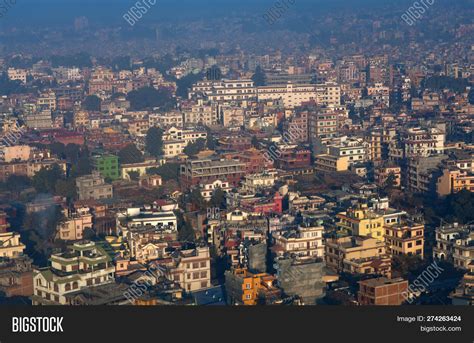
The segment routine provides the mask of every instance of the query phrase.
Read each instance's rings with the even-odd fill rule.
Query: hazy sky
[[[17,0],[17,4],[8,11],[0,21],[12,21],[19,22],[30,21],[47,23],[52,22],[69,21],[75,17],[84,15],[95,21],[113,21],[127,11],[138,0]],[[202,17],[225,13],[264,11],[275,4],[276,0],[157,0],[157,4],[150,8],[148,15],[159,17],[172,15],[183,16],[193,15]],[[325,8],[344,5],[357,6],[366,5],[367,3],[378,4],[382,0],[295,0],[294,4],[290,6],[293,11],[321,10]],[[391,2],[385,0],[381,2]]]
[[[123,21],[122,16],[126,11],[138,1],[147,1],[145,0],[17,0],[17,4],[12,7],[0,20],[0,25],[37,24],[41,25],[61,23],[71,23],[74,18],[80,16],[87,16],[91,23],[117,23]],[[148,20],[169,20],[176,17],[182,19],[190,17],[201,18],[219,16],[227,14],[240,15],[263,13],[277,2],[274,0],[157,0],[157,4],[150,8],[146,16]],[[294,0],[294,3],[289,10],[304,13],[321,13],[331,9],[335,11],[345,8],[371,8],[388,4],[398,4],[403,7],[405,2],[408,7],[414,0]]]

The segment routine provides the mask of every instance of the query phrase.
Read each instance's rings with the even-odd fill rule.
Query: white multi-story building
[[[245,116],[245,109],[240,107],[232,106],[220,106],[219,113],[220,111],[220,121],[224,127],[239,127],[244,126]]]
[[[404,145],[405,153],[405,157],[409,157],[420,156],[424,157],[432,155],[436,155],[444,153],[445,143],[445,133],[437,128],[430,128],[426,129],[420,128],[411,128],[406,131],[406,137],[403,138],[402,142]]]
[[[117,227],[123,234],[125,236],[130,228],[135,228],[149,226],[159,228],[173,232],[177,231],[177,217],[173,211],[160,211],[151,209],[137,208],[128,208],[126,211],[117,215]]]
[[[40,95],[40,96],[37,100],[37,107],[42,109],[43,110],[48,110],[55,111],[57,106],[56,97],[55,93],[53,92],[47,92],[49,93],[44,93]]]
[[[433,257],[440,260],[444,260],[449,262],[454,263],[454,246],[470,235],[471,232],[474,232],[474,228],[466,225],[460,225],[457,223],[452,224],[446,224],[436,229],[436,244],[433,248]]]
[[[376,83],[372,86],[367,88],[369,98],[370,96],[374,102],[379,104],[383,104],[387,107],[391,106],[390,105],[390,88],[385,86],[381,83]]]
[[[282,256],[285,254],[291,254],[297,256],[301,259],[308,258],[324,258],[325,248],[323,238],[324,226],[317,226],[303,225],[295,229],[276,231],[272,233],[273,238],[275,242],[273,249],[277,256]]]
[[[187,109],[183,109],[184,124],[199,124],[208,126],[212,126],[217,124],[219,120],[219,111],[218,104],[214,103],[205,103],[199,99],[198,104],[194,105]]]
[[[323,154],[327,154],[333,156],[337,158],[346,158],[348,166],[359,163],[366,162],[368,159],[369,149],[369,145],[362,138],[343,136],[341,137],[333,138],[325,142],[320,148]]]
[[[169,258],[162,260],[157,260],[152,263],[163,266],[169,271],[170,279],[180,284],[180,287],[189,292],[197,291],[211,287],[211,264],[209,247],[197,247],[193,249],[181,250],[174,251]]]
[[[190,97],[191,97],[195,94],[201,93],[209,100],[220,103],[231,102],[239,102],[251,100],[256,98],[256,89],[252,80],[248,79],[238,80],[232,80],[224,79],[219,81],[205,81],[199,82],[191,88]]]
[[[232,190],[232,186],[227,182],[225,181],[217,180],[213,182],[205,184],[201,184],[201,194],[205,200],[209,201],[209,199],[210,201],[215,190],[220,189],[225,193],[226,193]]]
[[[66,81],[73,81],[80,80],[82,77],[81,73],[79,68],[72,68],[61,67],[53,69],[54,76],[59,80]]]
[[[179,155],[183,153],[184,149],[189,143],[193,143],[200,139],[207,140],[207,132],[205,131],[186,129],[182,129],[175,127],[171,127],[163,133],[163,149],[165,158],[172,158]]]
[[[68,304],[67,295],[78,291],[86,287],[98,286],[114,282],[115,267],[112,262],[111,258],[102,247],[93,242],[78,242],[71,246],[68,252],[57,254],[53,254],[50,259],[51,263],[50,267],[42,269],[38,269],[34,271],[33,280],[34,294],[32,298],[33,305],[64,305]]]
[[[300,106],[304,103],[313,102],[323,106],[339,106],[341,93],[340,88],[337,84],[328,83],[324,84],[299,84],[287,83],[289,84],[281,85],[263,86],[257,88],[258,101],[273,100],[282,100],[285,108],[292,108]]]
[[[27,77],[27,71],[22,69],[9,68],[7,72],[8,77],[11,81],[15,81],[17,80],[23,82],[21,83],[26,83]]]
[[[183,113],[179,112],[168,112],[164,114],[158,114],[154,113],[149,115],[149,126],[151,127],[155,126],[163,128],[174,127],[182,128],[183,126],[184,121],[183,117]]]
[[[271,188],[275,184],[276,178],[275,173],[263,172],[264,173],[246,175],[244,180],[242,184],[242,191],[250,194],[254,194],[263,189],[267,188]]]

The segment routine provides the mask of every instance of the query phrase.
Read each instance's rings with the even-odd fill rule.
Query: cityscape
[[[316,0],[208,1],[127,0],[113,1],[0,1],[0,305],[37,306],[41,305],[214,306],[446,306],[474,304],[474,0],[372,1]]]

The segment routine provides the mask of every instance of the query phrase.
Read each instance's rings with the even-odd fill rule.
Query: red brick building
[[[247,136],[226,136],[228,137],[224,137],[219,140],[219,148],[223,150],[230,151],[244,151],[251,148],[252,146],[252,138]]]
[[[265,158],[262,152],[254,148],[251,148],[235,156],[239,161],[244,163],[245,165],[246,174],[253,174],[260,173],[267,170],[274,168],[273,163]]]
[[[223,160],[201,159],[196,160],[189,160],[180,167],[180,172],[181,186],[184,191],[194,186],[201,184],[208,184],[218,180],[225,181],[234,186],[238,186],[242,178],[245,174],[245,164],[239,161],[222,159]]]
[[[408,281],[401,278],[393,279],[383,278],[377,278],[360,281],[359,284],[360,288],[358,294],[358,300],[360,305],[401,305],[405,300],[402,294],[408,289]]]
[[[311,166],[311,154],[310,150],[306,149],[297,148],[295,149],[285,149],[281,150],[276,162],[278,169],[289,170],[300,169],[307,168]]]
[[[283,211],[283,197],[277,191],[273,197],[274,198],[266,198],[261,201],[257,201],[255,202],[251,201],[248,203],[242,203],[242,207],[250,212],[254,213],[267,215],[273,213],[281,214]]]

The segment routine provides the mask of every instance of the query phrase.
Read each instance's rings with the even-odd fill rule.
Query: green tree
[[[63,143],[57,142],[55,142],[49,145],[49,147],[51,153],[61,159],[64,159],[66,156],[65,151],[65,146]]]
[[[0,185],[0,189],[8,191],[14,193],[17,199],[20,195],[20,193],[26,189],[31,186],[31,181],[28,177],[20,175],[10,175],[5,182],[1,183]]]
[[[188,144],[184,149],[183,151],[186,155],[190,156],[194,156],[206,148],[206,140],[202,138],[198,138],[194,143],[188,143]]]
[[[190,223],[185,220],[183,215],[180,211],[176,211],[178,231],[178,240],[184,242],[194,242],[196,238],[194,229],[193,228]]]
[[[155,157],[160,157],[163,153],[163,131],[161,128],[151,127],[148,131],[146,137],[146,151],[151,155]]]
[[[257,66],[254,74],[252,77],[252,81],[253,81],[255,86],[257,87],[266,85],[266,76],[264,70],[259,66]]]
[[[459,93],[464,92],[469,84],[467,79],[459,78],[455,78],[448,76],[433,76],[426,79],[422,81],[422,87],[426,89],[437,90],[449,89],[455,92]]]
[[[156,89],[152,87],[144,87],[137,90],[128,93],[127,100],[130,101],[130,106],[132,110],[149,110],[158,107],[164,110],[169,110],[175,108],[176,104],[176,99],[174,99],[171,90],[167,88]]]
[[[78,161],[81,149],[81,147],[79,145],[71,143],[70,143],[65,146],[64,153],[67,160],[68,161],[73,164],[76,164]]]
[[[77,198],[77,191],[76,186],[75,179],[71,178],[70,179],[64,180],[58,180],[55,185],[55,194],[65,197],[68,199],[72,199],[72,200]]]
[[[56,164],[54,164],[51,169],[43,168],[33,176],[32,182],[37,192],[42,193],[49,193],[53,194],[55,191],[55,186],[57,181],[63,178],[63,172],[61,168]]]
[[[448,196],[446,199],[447,206],[446,207],[446,215],[452,217],[452,221],[456,221],[462,223],[467,223],[474,220],[474,193],[467,190],[463,190],[459,192]]]
[[[75,175],[79,176],[88,175],[92,173],[93,168],[90,157],[87,153],[81,153],[81,155],[78,161],[77,166],[77,174]]]
[[[159,175],[162,177],[163,181],[178,180],[179,180],[179,171],[180,165],[176,163],[165,163],[165,164],[157,168],[151,168],[147,170],[147,174],[152,175]]]
[[[218,144],[217,140],[215,137],[215,136],[210,128],[206,127],[207,137],[206,143],[207,147],[207,149],[211,150],[215,150]]]
[[[203,196],[202,195],[200,189],[197,187],[193,189],[189,195],[189,202],[193,205],[200,210],[207,208],[207,203]]]
[[[220,188],[216,188],[218,189],[215,189],[212,195],[210,202],[212,206],[220,208],[224,208],[225,206],[226,199],[225,196],[225,192]]]
[[[222,73],[220,68],[216,65],[214,65],[206,71],[206,79],[212,81],[217,81],[222,79]]]
[[[202,80],[204,76],[203,73],[195,74],[191,73],[187,75],[176,81],[177,86],[176,95],[179,96],[183,98],[187,98],[188,97],[189,89],[197,82]]]
[[[255,136],[253,136],[251,142],[253,147],[257,148],[258,150],[260,143],[259,145],[259,141],[257,137]]]
[[[86,97],[82,104],[83,108],[84,109],[88,111],[97,111],[97,112],[101,110],[101,100],[98,96],[94,95],[91,95]]]
[[[138,181],[140,176],[140,173],[137,171],[132,171],[128,172],[128,174],[130,178],[130,180],[134,181]]]
[[[383,187],[383,191],[386,193],[388,193],[395,188],[396,182],[396,177],[394,173],[390,173],[384,183]]]
[[[137,148],[134,144],[129,144],[121,150],[120,150],[118,154],[119,160],[121,164],[126,164],[139,163],[144,161],[143,155]]]
[[[7,73],[4,72],[4,73],[0,75],[0,95],[7,95],[24,93],[27,89],[22,85],[21,81],[17,80],[11,81],[8,77]]]

